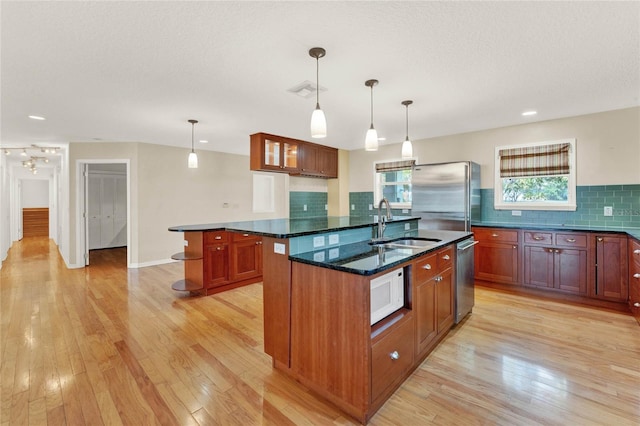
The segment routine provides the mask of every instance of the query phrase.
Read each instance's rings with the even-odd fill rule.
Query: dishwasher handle
[[[469,249],[469,248],[474,246],[480,242],[481,241],[474,241],[471,243],[467,244],[463,246],[460,246],[460,245],[457,247],[459,251],[463,251]]]

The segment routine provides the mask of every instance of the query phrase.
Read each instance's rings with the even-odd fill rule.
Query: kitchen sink
[[[373,241],[370,244],[377,246],[383,246],[389,248],[403,248],[418,249],[427,248],[433,246],[442,241],[442,240],[433,238],[413,237],[406,238],[399,238],[391,240]]]

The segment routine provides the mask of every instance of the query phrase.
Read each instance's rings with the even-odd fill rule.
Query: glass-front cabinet
[[[278,136],[261,133],[251,135],[251,170],[263,170],[285,172],[289,173],[298,171],[299,166],[298,161],[298,154],[299,144],[294,140]]]

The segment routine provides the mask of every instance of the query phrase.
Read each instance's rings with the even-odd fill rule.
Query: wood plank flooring
[[[14,244],[0,271],[1,395],[0,425],[295,425],[354,424],[350,419],[271,367],[271,358],[263,353],[262,308],[262,286],[257,284],[206,297],[193,298],[170,290],[171,283],[183,276],[182,263],[127,270],[124,249],[93,251],[89,268],[68,271],[51,242],[45,238],[33,237]],[[640,425],[640,328],[630,315],[500,293],[478,287],[474,314],[450,334],[369,422],[374,425]]]

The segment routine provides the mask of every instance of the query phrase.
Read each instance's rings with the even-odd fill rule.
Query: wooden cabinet
[[[590,296],[595,298],[614,301],[627,302],[629,293],[628,276],[628,268],[627,237],[622,235],[608,234],[594,234],[592,236],[595,249],[595,280],[594,284],[590,290]]]
[[[232,281],[248,279],[262,275],[262,240],[260,237],[248,234],[237,233],[233,233],[232,236],[230,271],[230,277]]]
[[[177,290],[195,292],[204,291],[207,295],[217,293],[245,285],[261,281],[262,277],[262,237],[221,230],[219,231],[185,232],[185,238],[188,242],[184,253],[179,253],[173,256],[174,259],[185,261],[185,279],[176,283],[171,287]]]
[[[632,313],[640,325],[640,241],[630,238],[629,239],[628,247],[629,259],[629,306]]]
[[[413,366],[414,360],[414,332],[413,321],[406,320],[397,325],[393,331],[384,336],[373,344],[371,350],[372,375],[371,380],[371,398],[373,402],[382,396],[395,384],[403,380],[405,374]]]
[[[250,170],[281,172],[297,175],[325,178],[338,178],[338,149],[300,140],[263,133],[257,133],[250,136]]]
[[[300,163],[300,174],[306,176],[311,176],[327,178],[337,178],[338,168],[338,154],[336,149],[319,145],[308,143],[304,143],[300,145],[299,157]]]
[[[523,255],[524,271],[523,284],[527,286],[539,287],[547,289],[553,289],[583,295],[587,294],[588,255],[587,248],[587,234],[561,233],[523,230],[524,242]]]
[[[506,229],[492,228],[476,228],[473,228],[475,239],[480,242],[475,246],[475,279],[507,284],[514,284],[516,285],[520,283],[519,272],[519,231]]]
[[[416,330],[416,344],[417,356],[421,357],[427,353],[437,341],[437,337],[442,333],[448,331],[453,324],[454,318],[454,308],[453,255],[453,249],[449,247],[426,256],[414,263],[414,274]]]

